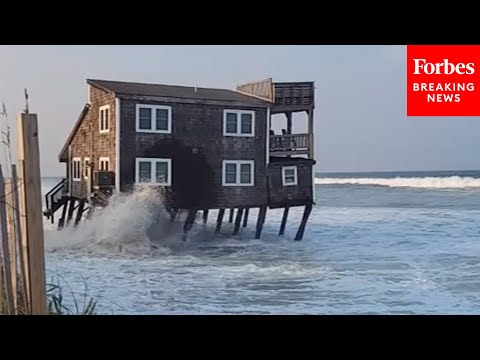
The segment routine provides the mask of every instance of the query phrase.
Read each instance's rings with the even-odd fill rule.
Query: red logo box
[[[480,45],[407,45],[407,116],[480,116]]]

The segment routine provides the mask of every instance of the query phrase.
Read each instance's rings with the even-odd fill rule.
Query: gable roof
[[[68,159],[68,147],[73,138],[78,130],[84,118],[88,112],[90,108],[90,104],[86,104],[84,107],[73,128],[59,155],[59,161],[62,162],[66,162]]]
[[[98,88],[114,93],[119,97],[138,96],[167,97],[185,99],[213,100],[231,102],[243,102],[253,104],[265,105],[271,102],[235,91],[226,89],[202,88],[189,87],[185,86],[141,83],[104,80],[87,79],[87,83]]]

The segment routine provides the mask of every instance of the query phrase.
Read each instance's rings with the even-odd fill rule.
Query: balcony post
[[[308,146],[309,150],[309,157],[310,159],[314,159],[315,155],[314,138],[314,108],[313,106],[309,109],[308,114],[308,126],[309,142]]]

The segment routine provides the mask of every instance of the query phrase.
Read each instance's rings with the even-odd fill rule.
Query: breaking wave
[[[453,176],[451,177],[428,177],[418,178],[414,177],[408,178],[339,178],[315,178],[315,184],[320,185],[367,185],[374,186],[397,187],[420,188],[447,189],[457,189],[480,188],[480,178],[466,177]]]
[[[54,230],[46,226],[46,242],[46,250],[50,252],[58,251],[81,250],[93,253],[118,253],[145,254],[152,251],[152,244],[157,238],[162,237],[169,220],[169,216],[164,209],[161,196],[150,189],[144,189],[131,194],[116,194],[111,197],[108,207],[95,209],[95,214],[89,219],[84,218],[80,223],[77,228],[67,227],[60,231]]]

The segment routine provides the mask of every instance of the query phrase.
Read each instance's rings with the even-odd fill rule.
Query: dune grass
[[[64,295],[64,287],[62,287],[59,280],[56,283],[53,281],[47,284],[47,303],[48,315],[96,315],[97,302],[94,298],[87,296],[87,285],[84,280],[85,288],[85,292],[79,295],[75,293],[67,282],[66,286],[69,290],[70,299],[67,299]],[[7,311],[5,294],[2,290],[0,294],[1,298],[0,305],[0,315],[6,315]],[[23,293],[19,290],[18,295],[18,301],[20,305],[18,311],[19,315],[25,315],[26,313],[22,305],[24,301]],[[70,304],[72,305],[66,305],[66,299]]]

